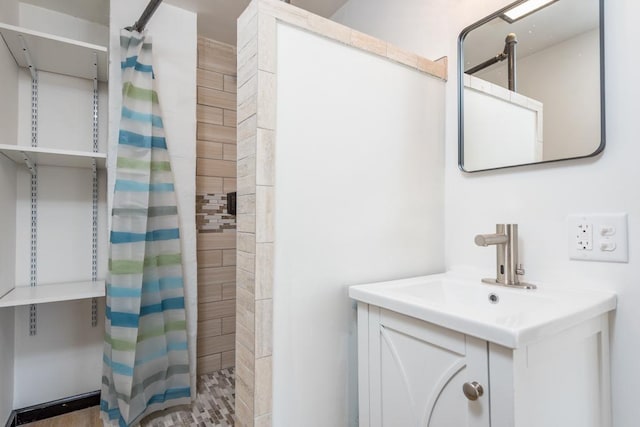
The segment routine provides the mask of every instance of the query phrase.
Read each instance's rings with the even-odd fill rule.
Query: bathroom
[[[291,197],[275,203],[292,203],[291,209],[276,211],[276,232],[285,232],[293,254],[301,252],[293,264],[301,268],[290,273],[341,285],[328,302],[318,293],[283,295],[288,310],[278,311],[278,289],[274,289],[273,390],[255,391],[255,399],[264,398],[274,408],[241,425],[357,425],[356,310],[346,291],[349,285],[468,269],[494,274],[495,251],[474,245],[475,235],[492,232],[499,223],[519,223],[520,261],[525,267],[525,280],[551,286],[596,289],[617,293],[617,308],[609,318],[612,426],[636,426],[640,415],[631,392],[640,378],[635,367],[640,336],[634,303],[640,303],[640,291],[634,290],[639,202],[627,191],[640,177],[631,161],[640,151],[633,148],[640,132],[631,104],[640,94],[640,85],[632,75],[640,64],[639,55],[627,47],[640,37],[634,18],[640,11],[640,5],[629,0],[604,0],[606,123],[606,145],[602,153],[589,158],[471,173],[461,171],[458,164],[458,37],[463,29],[511,3],[503,0],[449,2],[444,0],[313,2],[291,0],[292,7],[300,7],[432,61],[446,56],[447,81],[430,77],[422,88],[430,99],[426,106],[412,93],[406,103],[396,95],[397,109],[390,107],[370,123],[395,123],[418,132],[434,132],[435,137],[420,146],[419,156],[411,166],[392,164],[402,153],[376,151],[363,156],[364,145],[349,147],[331,141],[331,152],[298,153],[299,166],[290,162],[290,174],[304,169],[317,175],[329,164],[344,173],[347,167],[335,158],[362,158],[354,172],[378,178],[370,188],[355,188],[363,181],[349,182],[349,175],[318,176],[308,189],[289,185]],[[48,325],[82,323],[81,316],[91,316],[87,301],[38,305],[37,345],[30,346],[28,309],[0,308],[0,423],[10,419],[13,410],[100,389],[103,323],[91,328],[91,320],[73,332],[47,331]],[[214,1],[196,16],[196,2],[165,1],[149,22],[148,31],[153,38],[167,132],[174,126],[193,136],[195,158],[197,85],[197,34],[194,24],[210,30],[208,37],[235,46],[235,20],[249,2]],[[629,259],[621,263],[577,261],[569,259],[567,248],[567,219],[570,215],[613,214],[628,214]],[[119,107],[106,102],[119,91],[118,38],[120,28],[134,23],[148,2],[111,0],[111,11],[98,1],[110,19],[84,16],[85,21],[101,22],[100,40],[85,41],[109,46],[111,62],[109,87],[100,84],[100,149],[104,150],[118,126]],[[0,119],[3,136],[29,144],[28,72],[17,70],[9,53],[2,51],[2,100],[17,99],[16,82],[20,79],[20,118],[13,102],[3,102]],[[211,369],[234,367],[238,356],[238,335],[230,325],[223,333],[202,338],[206,343],[223,341],[205,360]],[[27,1],[32,7],[4,0],[0,6],[0,22],[27,27],[33,23],[22,21],[21,11],[45,6],[47,2]],[[204,261],[198,272],[227,274],[238,263],[237,288],[241,288],[240,266],[247,254],[238,254],[238,260]],[[20,275],[28,283],[28,238],[22,237],[27,254],[18,268],[2,244],[1,274]],[[224,310],[212,320],[234,319],[235,315],[225,302],[237,295],[237,314],[242,315],[242,292],[233,291],[230,296],[206,302]],[[337,109],[324,119],[332,125],[318,129],[318,137],[330,141],[346,122],[338,122],[334,115],[353,116]],[[202,178],[216,187],[203,193],[225,194],[235,190],[232,175]],[[15,194],[15,173],[2,161],[0,187],[1,194]],[[377,132],[392,139],[398,128],[351,129],[349,138],[375,138]],[[405,178],[420,180],[399,188],[371,173],[371,167]],[[2,236],[15,236],[15,208],[0,212]],[[412,103],[420,104],[420,113],[428,113],[427,128],[414,129],[425,119],[398,112]],[[375,209],[381,214],[370,217],[357,204],[363,200],[379,199]],[[55,372],[67,369],[75,364],[81,381],[56,377]],[[346,92],[330,93],[347,104],[365,93]],[[221,251],[233,251],[234,243],[224,247],[212,242],[204,250]],[[106,249],[100,253],[99,277],[105,277]],[[291,89],[308,85],[310,80],[289,78]],[[100,239],[104,242],[107,221],[106,216],[99,217]],[[42,32],[64,31],[41,19]],[[173,167],[188,171],[197,168],[194,164],[178,161]],[[230,22],[217,21],[226,7],[232,8]],[[278,360],[277,346],[287,345],[286,358]],[[238,200],[238,233],[241,229],[242,200]],[[98,298],[98,316],[104,316],[104,303]],[[28,223],[15,238],[29,235]],[[240,195],[241,173],[239,161],[237,185]],[[190,85],[192,91],[181,90],[179,82]],[[294,107],[285,111],[298,121]],[[277,228],[288,221],[297,228]],[[194,204],[185,215],[196,217]],[[218,29],[232,35],[222,40]],[[287,402],[296,393],[296,405]],[[102,190],[101,210],[107,197]],[[399,245],[399,236],[410,238]],[[234,283],[226,278],[217,284]]]

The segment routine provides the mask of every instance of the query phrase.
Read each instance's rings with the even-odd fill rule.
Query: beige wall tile
[[[224,91],[232,93],[236,93],[237,91],[237,78],[234,72],[234,75],[225,75],[224,78]]]
[[[214,124],[215,125],[220,125],[224,124],[224,110],[221,108],[198,104],[196,108],[196,118],[198,122]]]
[[[255,378],[254,409],[256,417],[270,413],[272,406],[272,357],[265,357],[263,358],[258,358],[255,363]]]
[[[218,336],[222,334],[222,319],[209,319],[209,320],[198,322],[198,330],[197,334],[198,338],[202,338],[209,337]]]
[[[241,325],[253,334],[255,327],[255,313],[254,298],[252,294],[241,288],[236,289],[236,301],[238,310],[236,314],[236,326]]]
[[[237,182],[236,178],[224,178],[223,185],[223,192],[226,193],[233,192],[237,190]]]
[[[197,258],[198,268],[217,267],[221,267],[223,264],[223,250],[211,250],[209,251],[197,251]]]
[[[254,382],[254,363],[252,363],[250,367],[246,366],[242,363],[238,363],[236,366],[236,401],[247,399],[249,409],[253,410]]]
[[[226,351],[221,354],[221,368],[224,369],[235,366],[235,351]]]
[[[198,352],[202,354],[211,354],[234,350],[235,346],[235,334],[228,334],[226,335],[221,335],[213,337],[198,338],[197,343]]]
[[[256,203],[255,194],[251,194],[249,195],[242,195],[237,198],[237,213],[250,213],[255,214],[256,207]]]
[[[223,124],[224,126],[235,127],[237,126],[237,112],[232,110],[223,110]]]
[[[209,286],[213,284],[221,284],[225,283],[234,282],[236,277],[236,268],[232,266],[228,267],[206,268],[198,268],[198,282],[201,284],[207,284],[204,286]]]
[[[235,316],[231,317],[227,317],[222,319],[222,334],[226,334],[235,333],[236,327],[236,320]]]
[[[242,289],[246,291],[252,295],[254,295],[255,291],[255,281],[256,279],[254,274],[248,271],[240,269],[237,269],[236,277],[237,277],[236,283],[237,285],[237,289]]]
[[[272,427],[272,415],[273,414],[269,413],[268,414],[262,415],[254,419],[254,427]]]
[[[238,312],[236,319],[236,349],[241,345],[246,347],[249,351],[254,352],[254,343],[255,337],[254,333],[242,324],[248,320],[244,318],[242,320]],[[244,315],[249,317],[249,314]]]
[[[250,253],[238,251],[237,254],[237,266],[238,268],[251,273],[254,273],[255,269],[255,255]]]
[[[200,123],[197,128],[197,140],[205,140],[225,143],[236,144],[236,139],[237,134],[235,128],[209,124],[205,123]]]
[[[222,264],[225,266],[235,266],[236,264],[236,251],[234,250],[223,250],[222,253]]]
[[[437,62],[431,61],[422,57],[418,57],[418,68],[419,70],[435,76],[440,78],[447,81],[447,57],[440,58]]]
[[[224,123],[224,119],[223,114],[224,110],[221,108],[198,104],[197,107],[197,121],[200,122],[212,124],[223,125]]]
[[[197,92],[197,100],[198,104],[208,106],[232,110],[236,110],[236,94],[227,92],[220,90],[211,89],[203,87],[198,87]]]
[[[223,144],[221,143],[209,141],[197,141],[196,146],[197,154],[197,158],[218,159],[223,159]],[[212,176],[217,176],[217,174],[212,174]]]
[[[238,214],[237,217],[237,231],[239,232],[254,233],[256,226],[255,222],[257,216],[249,214]]]
[[[398,62],[409,66],[413,68],[418,68],[418,55],[412,52],[410,52],[390,44],[387,44],[387,56],[388,58]]]
[[[256,261],[255,284],[255,300],[269,299],[273,297],[273,292],[274,245],[274,243],[260,243],[256,245]]]
[[[277,58],[276,54],[277,36],[277,25],[276,18],[268,14],[260,13],[258,17],[258,30],[259,34],[258,39],[258,48],[259,52],[258,59],[258,69],[269,72],[276,73],[276,64]]]
[[[226,231],[222,233],[199,233],[197,241],[197,249],[200,250],[229,249],[235,248],[236,244],[236,231]]]
[[[387,53],[387,43],[378,39],[358,31],[352,30],[351,35],[351,43],[352,45],[361,49],[367,51],[386,57]]]
[[[256,160],[255,156],[250,156],[244,158],[237,161],[237,177],[240,178],[252,175],[255,175],[256,171]]]
[[[255,354],[257,359],[258,358],[272,355],[273,341],[273,300],[269,299],[255,301]]]
[[[237,20],[237,45],[240,50],[249,40],[254,39],[257,35],[257,10],[258,12],[257,2],[251,2],[247,8],[243,12]]]
[[[312,14],[310,14],[308,18],[308,27],[314,32],[346,44],[350,44],[351,38],[351,28],[345,26],[325,18]]]
[[[238,141],[241,141],[252,138],[255,138],[257,131],[257,117],[253,116],[239,123],[237,130],[237,135]]]
[[[255,253],[255,234],[251,233],[237,233],[237,249],[240,251]]]
[[[253,411],[249,409],[249,408],[242,398],[240,398],[242,392],[237,391],[236,403],[235,412],[236,419],[235,424],[236,427],[254,427],[254,421],[252,417]],[[241,386],[236,383],[237,389],[241,390]]]
[[[256,155],[256,134],[254,133],[253,135],[245,139],[238,139],[237,155],[237,159],[240,160],[246,157]],[[246,120],[251,120],[251,118],[250,118]],[[255,115],[251,117],[256,117]]]
[[[241,86],[237,96],[237,119],[240,123],[252,115],[256,114],[257,102],[258,75],[257,74],[253,76],[245,83]]]
[[[231,299],[235,300],[237,296],[237,290],[236,283],[226,283],[222,285],[222,296],[223,300],[227,300]]]
[[[264,129],[275,130],[276,124],[276,98],[277,94],[276,89],[276,76],[272,73],[264,71],[258,71],[258,88],[257,109],[258,127]]]
[[[198,43],[198,68],[202,68],[208,70],[231,75],[235,74],[236,70],[236,47],[208,39],[199,38]]]
[[[234,161],[234,163],[237,159],[237,145],[235,144],[223,144],[223,159],[225,160]]]
[[[243,345],[236,343],[236,365],[242,364],[247,370],[248,376],[253,377],[255,361],[255,357],[252,351]]]
[[[262,129],[257,129],[256,150],[256,185],[275,185],[275,131]]]
[[[257,73],[258,68],[258,64],[257,55],[253,55],[245,61],[240,61],[239,64],[237,78],[237,84],[239,88],[245,83],[253,76]]]
[[[256,192],[256,179],[255,175],[251,175],[238,178],[238,184],[237,189],[238,195],[242,195],[255,194]]]
[[[198,289],[198,303],[202,303],[219,301],[223,299],[222,294],[222,283],[204,283],[201,281],[199,281],[197,289]]]
[[[230,317],[235,315],[235,301],[231,300],[223,300],[221,301],[198,304],[198,318],[202,321],[219,318]]]
[[[197,86],[204,87],[212,89],[223,90],[224,85],[223,74],[203,69],[197,69]]]
[[[202,176],[210,176],[225,177],[236,178],[236,161],[231,161],[219,160],[208,158],[196,158],[196,174]]]
[[[223,190],[223,178],[213,177],[196,176],[196,194],[206,194],[221,193]]]
[[[215,372],[221,369],[221,354],[220,353],[216,354],[208,355],[197,358],[197,371],[198,375]]]
[[[257,186],[256,191],[256,243],[268,243],[274,241],[274,207],[275,203],[274,194],[274,187],[268,186]]]

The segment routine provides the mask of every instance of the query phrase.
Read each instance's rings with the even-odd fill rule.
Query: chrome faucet
[[[518,262],[518,224],[496,224],[496,234],[485,234],[475,236],[475,243],[479,246],[485,247],[491,245],[495,245],[497,257],[496,270],[496,279],[482,279],[483,283],[526,289],[536,289],[535,285],[519,282],[519,276],[524,275],[524,270]]]

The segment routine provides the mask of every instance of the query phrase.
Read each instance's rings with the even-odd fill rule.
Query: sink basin
[[[550,288],[543,285],[534,290],[513,289],[483,284],[480,279],[472,279],[451,273],[434,275],[354,286],[349,287],[349,296],[358,301],[377,306],[432,323],[514,349],[557,333],[589,319],[615,309],[616,297],[614,293],[581,289]]]

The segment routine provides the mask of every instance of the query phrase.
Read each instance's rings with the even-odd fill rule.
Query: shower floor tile
[[[141,421],[140,427],[229,427],[234,425],[235,390],[234,369],[230,368],[199,376],[197,388],[197,399],[189,406],[175,407],[168,410],[150,415]],[[96,427],[103,424],[99,418],[99,407],[98,406],[20,426],[37,427]]]

